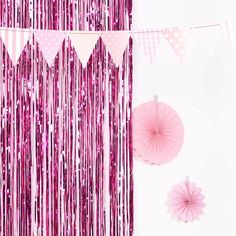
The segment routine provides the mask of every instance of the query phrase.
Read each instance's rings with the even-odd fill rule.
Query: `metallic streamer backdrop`
[[[0,235],[8,236],[49,235],[105,235],[109,236],[122,235],[132,235],[133,229],[133,197],[131,120],[132,100],[132,38],[123,57],[122,67],[116,68],[103,43],[99,40],[89,60],[87,67],[83,69],[69,40],[64,40],[52,66],[48,66],[39,49],[35,38],[31,38],[22,53],[17,65],[13,66],[2,41],[0,41]],[[63,1],[55,0],[0,0],[0,26],[39,29],[72,30],[115,30],[130,29],[132,4],[132,0],[67,0]]]

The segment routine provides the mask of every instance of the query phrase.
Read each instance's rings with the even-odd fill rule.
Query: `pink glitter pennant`
[[[132,132],[131,115],[132,107],[132,39],[130,39],[123,57],[123,61],[119,68],[115,67],[102,41],[98,40],[85,69],[81,66],[70,40],[64,40],[53,56],[47,57],[40,51],[42,47],[38,47],[38,39],[34,36],[24,49],[15,68],[12,64],[4,45],[0,42],[0,197],[0,235],[8,236],[17,235],[37,235],[122,236],[128,236],[133,234],[133,219]],[[132,0],[109,1],[93,0],[58,1],[39,0],[25,1],[6,0],[1,2],[0,21],[0,27],[13,27],[50,30],[88,30],[92,31],[111,30],[129,30],[131,23]]]

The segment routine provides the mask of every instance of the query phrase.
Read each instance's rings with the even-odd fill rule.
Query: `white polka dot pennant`
[[[58,31],[46,30],[35,30],[34,34],[37,41],[39,45],[40,50],[42,51],[43,55],[47,62],[50,67],[52,65],[57,54],[61,46],[65,36],[63,32]]]
[[[185,42],[186,29],[184,28],[179,27],[175,27],[173,28],[165,28],[161,30],[163,36],[164,36],[171,47],[175,54],[178,58],[180,60],[182,60],[184,56],[186,48],[186,40]]]
[[[122,62],[123,58],[123,54],[125,50],[128,43],[129,39],[130,36],[129,31],[106,31],[102,33],[102,39],[113,60],[117,67],[119,67]]]

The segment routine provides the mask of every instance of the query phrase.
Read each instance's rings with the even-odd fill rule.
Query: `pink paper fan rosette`
[[[183,144],[184,138],[184,130],[183,125],[180,118],[177,113],[173,108],[169,106],[164,103],[160,103],[156,101],[153,101],[142,104],[138,108],[134,109],[132,118],[133,120],[133,144],[134,156],[138,159],[148,162],[150,164],[163,164],[175,158],[178,154]]]
[[[190,183],[188,177],[186,180],[179,184],[173,187],[171,192],[170,192],[168,200],[168,204],[169,210],[172,216],[178,220],[186,223],[189,222],[193,221],[200,218],[199,217],[202,213],[203,215],[203,209],[205,205],[203,201],[205,197],[203,196],[201,192],[201,188],[196,187],[195,183]]]

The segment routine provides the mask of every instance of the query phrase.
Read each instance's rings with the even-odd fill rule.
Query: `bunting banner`
[[[221,31],[232,48],[236,50],[236,21],[232,20],[229,20],[221,24],[195,27],[172,27],[152,30],[130,31],[126,30],[104,31],[69,31],[47,30],[31,30],[15,28],[0,28],[0,35],[14,66],[16,66],[18,59],[29,39],[34,36],[45,59],[50,67],[52,66],[56,56],[62,46],[63,40],[70,40],[73,47],[84,69],[85,68],[92,53],[95,48],[99,38],[101,38],[111,57],[116,67],[120,66],[122,62],[124,53],[129,41],[129,38],[134,38],[136,41],[138,46],[142,49],[150,64],[152,65],[158,53],[158,48],[160,44],[160,34],[165,38],[173,52],[180,61],[183,59],[187,49],[187,40],[186,35],[191,31],[196,39],[209,55],[213,54],[219,40]]]

